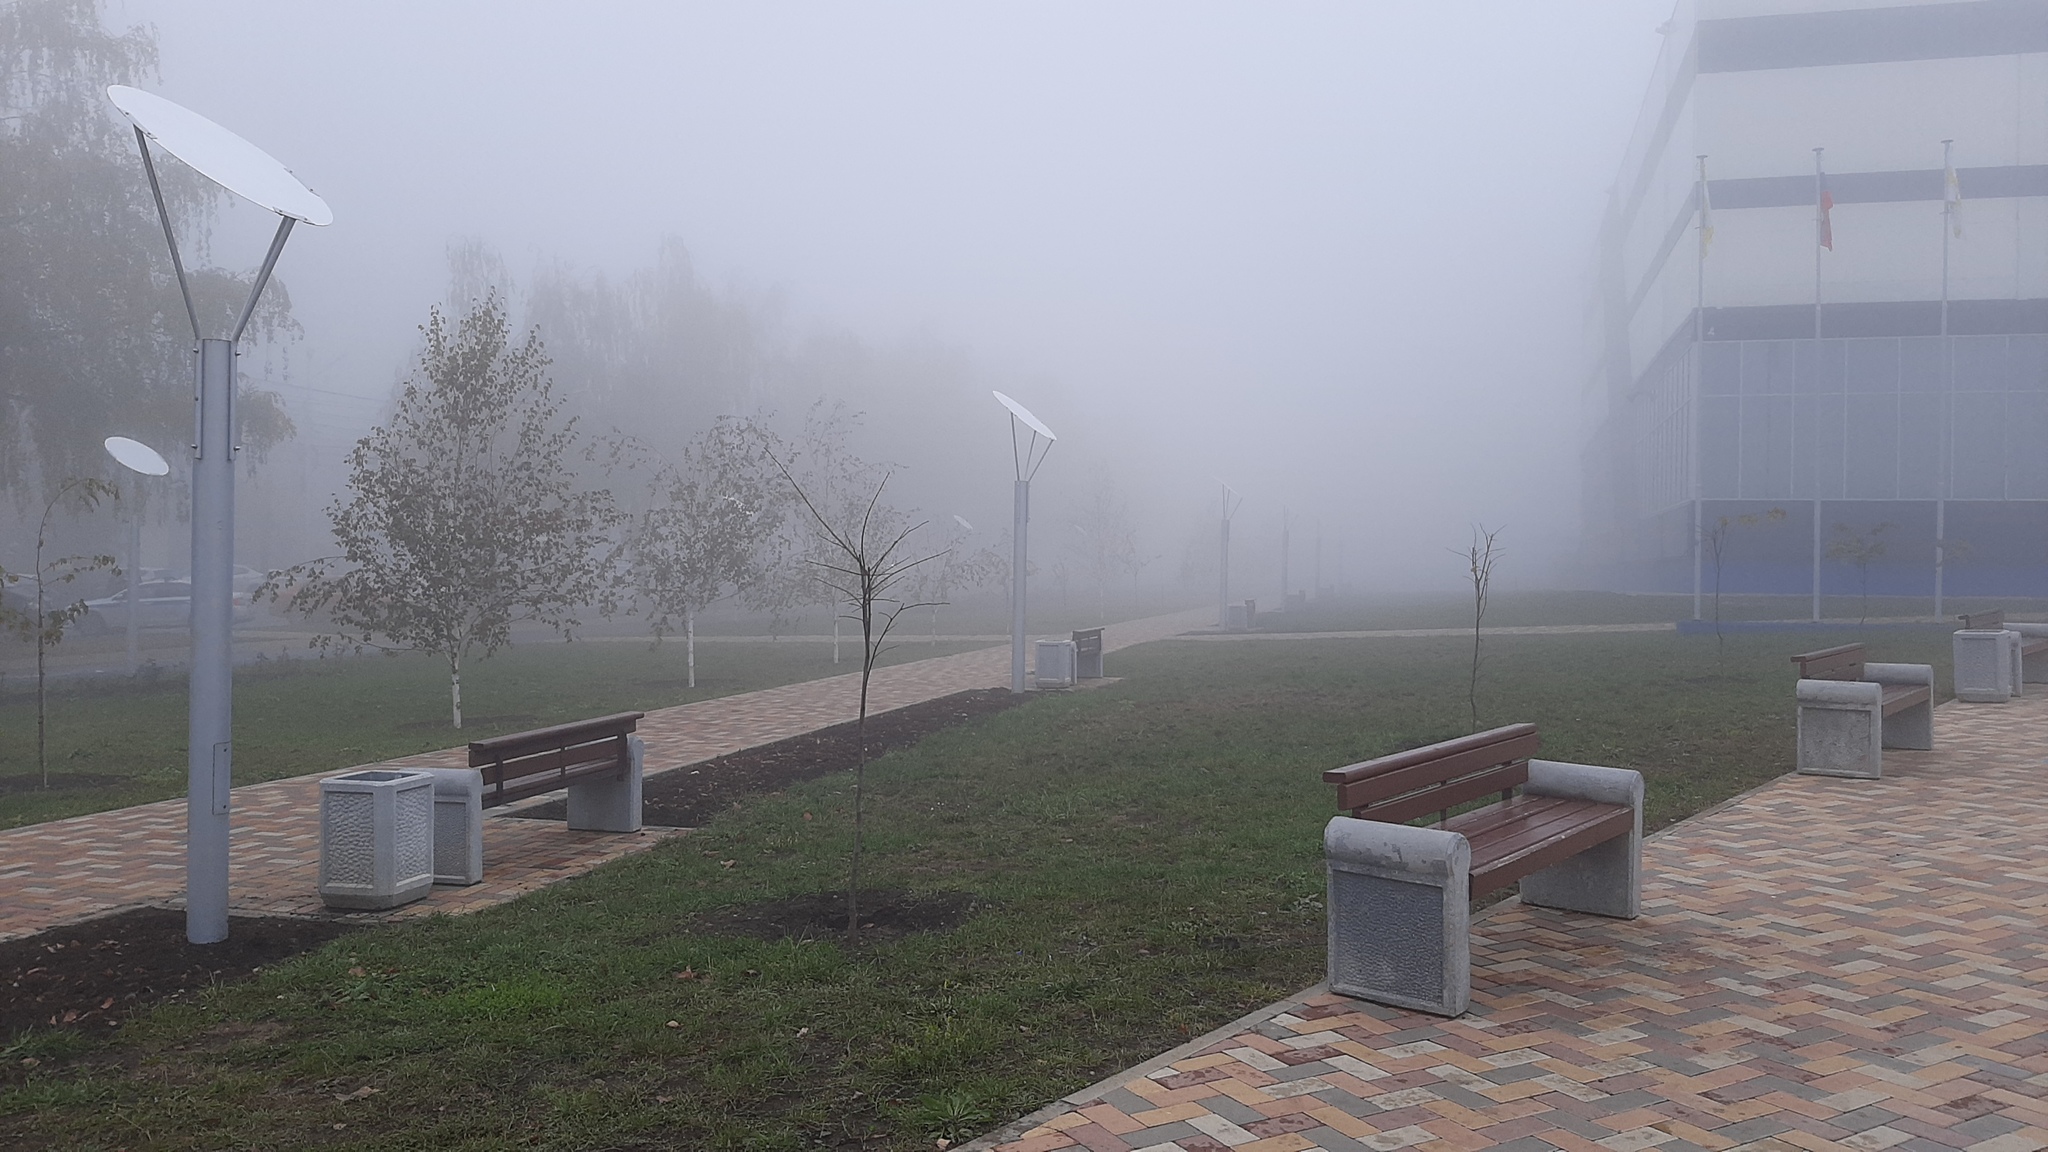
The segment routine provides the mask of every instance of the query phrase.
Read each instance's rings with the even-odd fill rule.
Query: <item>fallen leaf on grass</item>
[[[674,1019],[667,1021],[665,1026],[670,1029],[675,1029],[680,1028],[680,1022]]]
[[[801,1027],[795,1034],[797,1038],[801,1038],[807,1035],[810,1030],[807,1026],[805,1027]]]
[[[737,861],[732,859],[721,860],[720,864],[722,868],[730,869],[736,867]]]
[[[687,981],[699,979],[699,975],[695,972],[693,967],[686,967],[686,968],[673,974],[675,979],[681,981]]]
[[[364,1099],[379,1092],[378,1088],[369,1085],[365,1085],[353,1091],[336,1096],[336,1101],[345,1103],[355,1100]]]

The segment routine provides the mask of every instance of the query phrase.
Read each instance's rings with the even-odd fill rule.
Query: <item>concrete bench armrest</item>
[[[2042,638],[2048,636],[2048,623],[2008,623],[2004,626],[2006,631],[2016,632],[2024,637]]]
[[[1643,776],[1635,770],[1535,759],[1528,761],[1529,779],[1524,788],[1524,794],[1578,799],[1631,806],[1640,812],[1644,794]]]
[[[1864,667],[1865,681],[1878,684],[1921,686],[1932,688],[1934,681],[1934,673],[1931,665],[1915,664],[1867,662]]]
[[[1325,829],[1325,857],[1332,865],[1394,876],[1405,874],[1426,877],[1441,883],[1469,874],[1470,845],[1463,835],[1432,828],[1421,828],[1339,816],[1332,818]]]
[[[1827,707],[1880,707],[1882,702],[1882,684],[1872,681],[1845,681],[1800,679],[1796,686],[1797,703]]]

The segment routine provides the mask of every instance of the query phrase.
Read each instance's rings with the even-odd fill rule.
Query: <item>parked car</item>
[[[192,591],[190,580],[160,580],[141,583],[135,609],[136,624],[141,628],[190,628]],[[112,596],[86,601],[88,612],[73,625],[84,635],[99,635],[127,628],[130,612],[127,589],[123,588]],[[235,591],[233,618],[237,623],[251,616],[250,598],[247,592]]]

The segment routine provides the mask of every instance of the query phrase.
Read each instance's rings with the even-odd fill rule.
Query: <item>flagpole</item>
[[[1813,151],[1815,160],[1814,194],[1815,214],[1814,253],[1815,257],[1814,294],[1814,339],[1821,340],[1821,303],[1823,230],[1825,226],[1825,210],[1822,200],[1824,189],[1822,167],[1823,147],[1814,147]]]
[[[1814,337],[1817,343],[1822,337],[1822,305],[1821,301],[1823,240],[1829,228],[1822,163],[1823,147],[1813,148],[1815,163],[1814,191],[1815,215],[1814,253],[1815,257],[1814,300]],[[1811,613],[1814,622],[1821,620],[1822,505],[1817,485],[1813,501],[1813,535]]]
[[[1698,164],[1699,241],[1696,260],[1696,302],[1694,332],[1694,396],[1698,395],[1700,370],[1703,365],[1704,311],[1704,261],[1710,236],[1709,205],[1705,164],[1706,154],[1696,156]],[[1687,453],[1695,464],[1688,479],[1693,499],[1693,620],[1702,619],[1703,545],[1703,510],[1697,475],[1698,431],[1695,419],[1689,421],[1692,442]],[[1692,407],[1697,411],[1696,399]]]
[[[1949,334],[1950,240],[1953,229],[1955,205],[1948,186],[1949,175],[1952,170],[1952,140],[1944,140],[1943,191],[1943,231],[1940,334],[1945,337]]]

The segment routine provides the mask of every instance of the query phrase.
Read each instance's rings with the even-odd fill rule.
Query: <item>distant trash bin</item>
[[[434,823],[435,775],[423,769],[374,769],[346,773],[320,781],[321,845],[318,890],[324,904],[334,908],[358,910],[389,909],[426,896],[434,881]]]
[[[1041,688],[1070,687],[1076,685],[1077,645],[1071,640],[1061,641],[1041,640],[1036,643],[1034,673],[1036,685]]]
[[[1254,627],[1256,609],[1254,601],[1249,599],[1240,603],[1231,603],[1226,606],[1225,621],[1225,630],[1235,632],[1249,631]]]
[[[1952,651],[1955,696],[1959,701],[1983,703],[2005,703],[2017,694],[2018,682],[2015,674],[2018,663],[2019,633],[2003,630],[1965,630],[1953,632]]]

